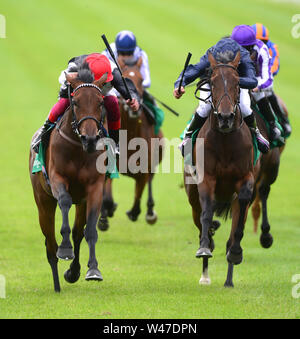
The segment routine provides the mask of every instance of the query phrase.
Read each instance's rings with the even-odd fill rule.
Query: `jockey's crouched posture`
[[[279,53],[277,45],[269,39],[269,29],[260,23],[257,23],[251,26],[256,34],[256,38],[264,43],[268,47],[271,60],[271,72],[274,78],[278,74],[280,67],[280,62]],[[285,136],[289,136],[291,134],[292,130],[289,120],[284,111],[282,107],[279,103],[277,97],[274,92],[274,89],[266,93],[268,99],[271,105],[274,112],[279,120],[284,131]]]
[[[112,91],[114,87],[127,101],[127,103],[134,111],[138,111],[139,107],[139,97],[134,84],[130,79],[125,79],[133,100],[129,100],[128,95],[120,74],[115,64],[112,62],[105,56],[97,53],[86,55],[82,55],[71,59],[68,63],[67,69],[61,72],[59,79],[61,85],[59,93],[59,100],[52,108],[45,123],[35,138],[32,143],[32,147],[37,153],[42,137],[64,112],[69,107],[70,103],[68,95],[68,85],[66,80],[65,73],[76,73],[78,69],[83,63],[87,63],[91,71],[94,75],[94,80],[98,80],[106,73],[108,74],[106,82],[102,88],[102,90],[104,97],[104,106],[107,112],[107,119],[109,132],[109,136],[115,143],[118,147],[119,142],[120,114],[118,100],[114,93]]]
[[[184,75],[180,93],[178,88],[181,77],[180,75],[174,85],[173,95],[178,99],[185,93],[184,87],[198,78],[207,78],[210,67],[210,63],[208,59],[208,53],[212,53],[215,59],[220,62],[224,62],[224,56],[228,55],[232,56],[229,61],[233,60],[237,53],[240,52],[241,58],[240,63],[237,70],[240,78],[239,82],[240,88],[240,105],[241,113],[246,123],[257,140],[259,150],[263,153],[267,153],[269,149],[269,143],[261,134],[256,124],[256,121],[254,113],[251,108],[251,102],[248,90],[256,87],[257,85],[256,72],[248,51],[242,47],[235,41],[230,38],[223,38],[214,46],[209,49],[201,58],[199,63],[188,66]],[[186,131],[184,139],[179,147],[183,154],[183,147],[196,129],[201,128],[204,124],[210,112],[212,107],[210,102],[206,102],[200,101],[199,105]],[[200,93],[201,98],[205,99],[210,93],[208,92]]]
[[[271,59],[268,48],[264,43],[256,38],[256,34],[252,27],[245,25],[239,25],[234,28],[232,32],[231,38],[237,42],[246,49],[247,49],[252,56],[256,67],[256,74],[258,85],[255,89],[252,90],[252,94],[258,106],[261,113],[268,122],[270,127],[270,141],[279,139],[281,135],[280,129],[276,126],[274,114],[268,98],[273,93],[273,77],[271,69]]]
[[[140,72],[143,78],[142,84],[144,89],[143,96],[144,104],[151,110],[155,117],[157,131],[162,124],[164,119],[164,114],[162,110],[158,107],[156,102],[152,95],[147,91],[151,85],[151,81],[149,64],[148,57],[147,53],[141,48],[137,45],[137,41],[135,36],[132,32],[127,30],[123,30],[116,35],[115,42],[110,44],[111,49],[113,52],[116,59],[120,56],[125,60],[126,60],[133,64],[137,62],[141,57],[142,61]],[[113,60],[110,54],[107,49],[102,52],[102,54],[108,57],[112,62]]]

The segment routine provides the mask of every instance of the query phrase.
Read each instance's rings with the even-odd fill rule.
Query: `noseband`
[[[95,118],[96,117],[90,116],[86,116],[81,119],[78,122],[74,108],[73,97],[76,92],[81,88],[91,87],[97,89],[103,97],[103,95],[102,90],[97,86],[95,84],[89,83],[83,83],[75,88],[71,94],[71,87],[69,84],[68,89],[68,93],[70,104],[72,115],[72,121],[71,123],[72,129],[76,135],[77,135],[80,139],[81,135],[79,131],[79,128],[82,123],[87,120],[93,120],[96,122],[98,130],[97,136],[102,137],[107,137],[108,135],[106,130],[103,125],[104,117],[102,113],[101,115],[101,119],[100,121]]]

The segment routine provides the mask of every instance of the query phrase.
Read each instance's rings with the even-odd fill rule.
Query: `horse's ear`
[[[210,63],[211,67],[212,68],[213,68],[217,65],[217,61],[216,60],[210,51],[209,53],[208,51],[208,59]]]
[[[140,57],[137,62],[137,67],[140,68],[141,68],[143,61],[142,57]]]
[[[71,84],[72,88],[76,88],[79,84],[81,82],[77,79],[78,73],[76,72],[70,73],[66,73],[65,71],[65,75],[67,82]]]
[[[121,69],[123,69],[125,67],[125,63],[124,59],[120,56],[118,58],[118,62]]]
[[[98,80],[94,81],[94,84],[99,87],[101,88],[105,83],[107,80],[108,74],[107,72]]]
[[[240,51],[238,51],[233,61],[229,63],[234,67],[237,68],[239,64],[241,56]]]

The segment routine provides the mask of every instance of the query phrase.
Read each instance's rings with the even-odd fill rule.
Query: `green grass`
[[[292,276],[300,272],[299,257],[300,253],[299,182],[300,159],[298,154],[300,143],[298,108],[299,86],[299,68],[298,64],[300,40],[293,39],[290,33],[292,26],[291,17],[300,10],[296,5],[254,0],[248,1],[219,1],[209,2],[168,0],[100,1],[23,1],[11,0],[1,4],[0,13],[5,15],[7,23],[6,39],[0,39],[1,80],[2,84],[0,94],[1,109],[0,118],[1,169],[0,184],[0,274],[6,277],[6,299],[0,299],[0,318],[248,318],[300,318],[300,300],[292,298]],[[57,95],[59,74],[73,55],[102,50],[103,46],[100,36],[103,32],[112,41],[117,32],[123,29],[135,31],[139,43],[149,54],[152,79],[151,92],[181,113],[179,119],[167,112],[163,128],[165,136],[172,138],[180,134],[197,103],[191,90],[179,102],[172,98],[173,84],[182,68],[187,52],[193,52],[192,63],[197,62],[202,54],[221,37],[231,32],[233,26],[242,23],[252,24],[257,21],[265,23],[269,28],[272,39],[278,44],[281,55],[281,70],[275,81],[275,89],[288,105],[293,127],[293,134],[283,155],[279,178],[272,188],[269,205],[269,212],[275,244],[268,251],[260,247],[258,235],[253,234],[251,217],[248,218],[245,235],[242,244],[244,251],[244,262],[235,268],[234,289],[225,289],[223,285],[226,277],[225,245],[230,231],[230,224],[225,222],[215,236],[216,248],[209,267],[212,284],[208,286],[198,286],[202,263],[194,258],[198,245],[198,233],[192,222],[191,211],[184,191],[179,187],[183,177],[179,174],[160,174],[155,177],[154,192],[159,219],[156,225],[151,227],[144,220],[146,197],[143,198],[143,212],[138,222],[132,224],[124,214],[133,202],[133,181],[124,177],[115,182],[115,197],[119,206],[109,232],[100,234],[97,246],[97,255],[104,282],[85,282],[84,277],[87,269],[88,245],[83,241],[81,254],[82,276],[76,284],[70,285],[63,280],[63,273],[70,263],[58,262],[62,290],[60,294],[54,294],[50,267],[47,263],[43,236],[39,226],[28,173],[28,155],[31,136],[43,122]],[[60,243],[59,227],[61,218],[57,215],[57,238]]]

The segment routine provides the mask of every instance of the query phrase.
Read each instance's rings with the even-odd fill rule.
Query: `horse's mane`
[[[216,53],[215,60],[216,58],[216,61],[221,63],[226,64],[232,61],[233,61],[235,56],[233,51],[227,50],[228,51],[220,52]]]
[[[94,80],[94,76],[92,72],[89,67],[88,63],[85,62],[78,68],[78,72],[77,79],[85,83],[93,83]]]

